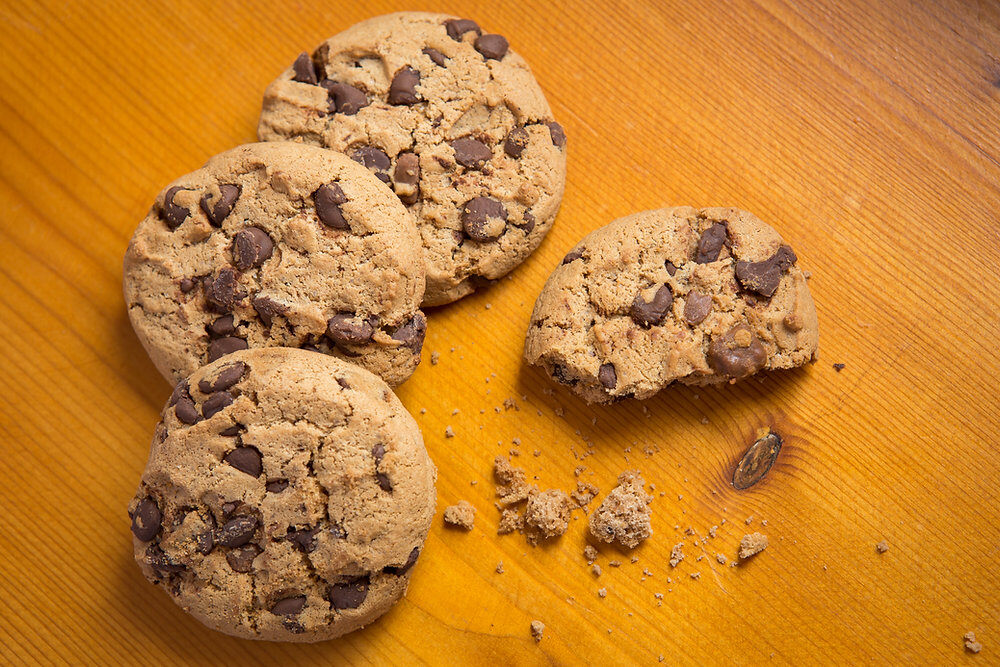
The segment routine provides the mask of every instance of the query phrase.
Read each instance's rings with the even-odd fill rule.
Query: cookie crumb
[[[600,598],[605,598],[607,595],[607,589],[605,588],[600,588],[602,589],[598,589],[597,593]]]
[[[721,553],[717,553],[716,555],[716,559],[719,564],[724,565],[727,563],[727,559],[725,555]]]
[[[653,498],[644,491],[645,483],[638,471],[628,471],[621,474],[618,479],[618,486],[609,493],[595,512],[589,517],[589,531],[595,538],[608,542],[616,542],[628,548],[633,548],[652,535],[650,523],[651,512],[649,505]]]
[[[689,574],[692,579],[700,579],[700,572],[693,572]]]
[[[620,567],[622,563],[618,560],[610,560],[608,563],[609,566],[614,567]]]
[[[564,534],[568,528],[570,516],[570,499],[562,490],[552,489],[543,492],[530,494],[526,506],[524,518],[524,524],[529,530],[529,541],[558,537]]]
[[[745,535],[741,540],[739,548],[739,559],[746,559],[759,553],[765,549],[768,545],[768,538],[760,533],[756,532],[754,533]]]
[[[558,417],[563,417],[565,413],[564,414],[564,409],[560,406],[554,410],[555,415]]]
[[[445,431],[445,437],[448,438],[453,438],[455,435],[453,428],[449,425],[447,425]]]
[[[492,308],[492,304],[488,302],[485,305],[485,309],[488,310],[489,310]]]
[[[596,560],[598,556],[598,551],[592,545],[588,545],[583,549],[583,554],[585,559],[588,564],[592,564]]]
[[[748,516],[745,520],[745,524],[748,525],[750,525],[751,524],[753,520],[753,516]]]
[[[533,452],[533,455],[536,457],[540,457],[542,453],[541,450],[537,449],[536,448]]]
[[[530,625],[531,634],[534,639],[536,643],[540,642],[543,636],[543,633],[545,629],[545,625],[541,621],[533,620]]]
[[[502,535],[509,534],[522,529],[523,525],[523,519],[520,514],[516,509],[502,509],[501,516],[497,531],[497,535]]]
[[[504,399],[503,404],[504,410],[509,410],[513,409],[515,410],[519,410],[516,400],[512,397],[507,397],[509,398]]]
[[[669,565],[675,568],[682,560],[683,562],[685,556],[682,550],[684,546],[683,541],[674,545],[671,551]]]
[[[440,353],[436,351],[432,351],[430,357],[430,361],[432,365],[437,365],[439,361],[440,357]]]
[[[505,572],[502,561],[499,561],[496,566],[495,570],[497,574],[502,574]]]
[[[526,500],[534,486],[527,483],[525,472],[521,469],[511,466],[510,461],[501,456],[497,456],[494,461],[494,475],[497,482],[495,491],[501,505],[507,506],[519,503]]]
[[[471,505],[468,501],[460,500],[457,504],[446,507],[444,511],[444,522],[467,531],[472,530],[474,523],[475,507]]]
[[[981,643],[977,642],[974,632],[970,630],[963,635],[965,649],[972,653],[978,653],[981,651],[982,647]]]
[[[470,483],[471,486],[473,486],[477,485],[478,481],[476,480],[471,480]]]
[[[839,373],[840,372],[846,367],[846,364],[842,363],[834,363],[833,366],[834,370]]]
[[[889,546],[885,540],[883,540],[876,544],[876,550],[881,554],[886,552],[889,550]]]
[[[590,502],[600,493],[599,489],[596,485],[582,481],[577,481],[577,490],[571,493],[572,498],[577,505],[586,512]]]
[[[595,562],[592,566],[592,573],[596,576],[601,576],[602,572],[602,571],[601,567],[597,564]]]
[[[715,538],[717,534],[718,526],[714,525],[709,529],[708,534],[711,538]]]

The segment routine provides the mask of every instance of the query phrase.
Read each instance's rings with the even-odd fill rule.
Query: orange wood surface
[[[994,663],[1000,662],[1000,317],[1000,4],[983,0],[756,0],[725,2],[376,2],[90,2],[3,0],[0,4],[0,661],[109,664],[570,663],[805,663],[837,662]],[[144,466],[154,424],[170,389],[153,368],[129,326],[121,295],[121,261],[129,237],[162,186],[224,149],[254,139],[262,90],[300,52],[364,17],[401,9],[435,9],[474,18],[527,57],[569,137],[569,178],[562,212],[544,244],[510,279],[451,306],[430,311],[424,363],[398,393],[419,422],[438,471],[438,515],[405,600],[379,622],[343,639],[310,646],[238,641],[205,629],[142,578],[132,559],[126,507]],[[819,314],[821,361],[808,368],[717,389],[673,388],[646,402],[590,408],[520,360],[532,304],[548,273],[582,235],[628,212],[677,204],[740,206],[778,227],[807,270]],[[586,520],[580,511],[562,539],[532,549],[520,535],[497,537],[490,461],[516,438],[522,442],[517,460],[544,487],[575,488],[574,467],[607,493],[620,471],[638,467],[655,487],[653,537],[635,551],[638,562],[604,545],[599,579],[582,560]],[[764,425],[786,437],[778,461],[762,482],[743,492],[729,485],[735,463]],[[740,568],[720,567],[713,554],[734,558],[742,534],[766,532],[771,547]],[[439,511],[461,498],[478,507],[475,530],[466,534],[443,528]],[[965,631],[974,630],[985,648],[974,657],[961,644]],[[686,538],[687,560],[669,568],[670,547]],[[702,535],[720,526],[701,552],[683,530]],[[534,618],[548,626],[538,645],[528,635]],[[513,395],[519,410],[493,409]]]

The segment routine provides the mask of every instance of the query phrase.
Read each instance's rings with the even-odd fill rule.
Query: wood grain
[[[804,663],[841,662],[996,663],[1000,654],[1000,369],[998,307],[1000,244],[1000,4],[983,0],[770,0],[639,3],[448,2],[438,9],[472,17],[505,36],[529,60],[570,140],[569,182],[558,224],[529,262],[492,289],[432,312],[425,350],[441,352],[440,364],[425,363],[398,393],[422,425],[429,451],[439,467],[438,508],[465,498],[478,508],[475,531],[457,534],[436,522],[406,599],[383,620],[343,640],[308,646],[246,643],[207,631],[146,582],[132,562],[125,507],[139,478],[158,411],[170,391],[143,353],[126,320],[120,289],[121,258],[132,230],[162,186],[227,147],[253,140],[262,89],[301,51],[366,16],[413,7],[397,2],[75,2],[4,0],[0,4],[0,631],[0,660],[13,663],[593,663]],[[809,368],[720,389],[671,389],[645,403],[590,409],[519,360],[533,298],[560,257],[585,233],[631,211],[673,204],[738,205],[775,224],[808,268],[820,318],[822,361]],[[521,464],[545,486],[573,489],[576,465],[606,493],[621,470],[638,467],[655,487],[654,536],[630,557],[602,547],[600,579],[583,563],[584,516],[556,543],[531,548],[518,536],[496,537],[490,468],[492,458],[520,437]],[[764,425],[786,437],[778,462],[762,482],[743,492],[729,485],[734,464]],[[713,554],[733,557],[742,534],[765,531],[772,546],[743,567],[721,567]],[[963,651],[961,636],[971,628],[985,647],[975,658]],[[685,539],[688,557],[675,571],[667,565],[672,545]],[[689,526],[701,537],[715,524],[720,530],[702,549],[681,532]],[[546,623],[545,638],[536,646],[527,629],[533,618]],[[494,411],[513,395],[520,409]],[[891,550],[880,556],[873,546],[884,538]]]

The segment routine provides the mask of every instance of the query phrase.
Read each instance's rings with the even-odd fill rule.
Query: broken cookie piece
[[[741,540],[739,548],[739,558],[742,560],[749,558],[763,551],[768,545],[768,537],[758,532],[745,535]]]
[[[979,653],[982,648],[982,644],[975,640],[977,639],[973,631],[967,631],[963,637],[965,649],[972,653]]]
[[[590,403],[609,403],[630,398],[645,399],[674,382],[695,385],[735,382],[760,371],[795,368],[817,359],[818,326],[815,306],[797,256],[776,231],[750,213],[736,209],[676,207],[637,213],[612,222],[586,236],[553,271],[536,301],[525,343],[524,357],[528,364],[541,367],[554,380]]]
[[[447,507],[444,512],[444,521],[445,523],[468,531],[472,529],[474,524],[475,508],[468,501],[460,500],[457,504]]]
[[[536,643],[540,642],[542,638],[545,629],[545,625],[541,621],[537,620],[533,620],[530,625],[530,631],[532,636]]]
[[[526,505],[524,518],[525,530],[530,542],[534,543],[541,539],[548,539],[563,535],[568,528],[570,516],[570,499],[562,490],[551,489],[543,492],[534,492],[530,494]]]
[[[612,490],[589,519],[590,533],[597,539],[607,542],[616,542],[627,548],[633,548],[652,534],[650,523],[651,509],[648,507],[653,498],[644,491],[644,481],[638,471],[622,473],[618,479],[618,486]]]
[[[527,500],[530,493],[535,486],[527,483],[524,470],[511,466],[510,460],[498,455],[494,461],[494,474],[496,481],[496,494],[499,499],[499,505],[506,506],[513,505]]]

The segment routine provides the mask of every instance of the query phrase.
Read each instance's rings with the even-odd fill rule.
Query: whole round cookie
[[[565,138],[525,60],[510,49],[504,36],[484,33],[475,22],[441,14],[407,12],[376,17],[359,23],[321,44],[311,55],[304,53],[266,90],[258,131],[260,140],[291,140],[320,145],[349,154],[393,188],[417,220],[426,259],[427,283],[424,306],[450,303],[474,291],[478,285],[501,278],[533,252],[552,225],[563,194],[566,168]]]
[[[131,239],[124,260],[124,293],[131,323],[159,371],[173,383],[202,365],[241,348],[273,346],[299,347],[347,358],[371,370],[394,386],[408,378],[419,362],[426,324],[419,306],[423,295],[424,274],[419,237],[407,210],[366,169],[342,155],[311,146],[289,142],[246,144],[211,158],[204,167],[173,182],[162,193]]]
[[[624,398],[647,398],[674,381],[695,385],[734,381],[762,370],[788,369],[817,358],[818,327],[815,307],[795,254],[775,230],[751,214],[737,209],[677,207],[638,213],[617,220],[589,234],[564,259],[549,278],[535,304],[525,344],[526,362],[544,367],[550,375],[589,402],[605,403]]]
[[[289,348],[262,348],[236,352],[199,370],[178,384],[162,414],[138,491],[129,505],[135,558],[145,577],[162,588],[186,611],[211,628],[242,638],[310,642],[337,637],[374,621],[403,596],[435,511],[435,469],[426,452],[418,426],[386,384],[371,373],[332,357]]]

